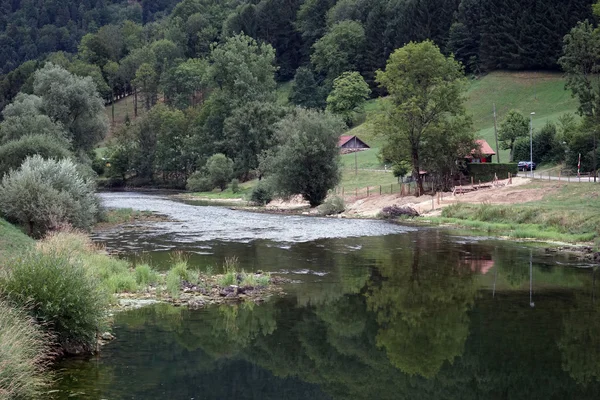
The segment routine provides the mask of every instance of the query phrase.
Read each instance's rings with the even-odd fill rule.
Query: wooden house
[[[354,135],[339,136],[338,146],[343,154],[359,151],[365,150],[370,148],[370,146],[356,136]]]
[[[492,157],[497,154],[486,141],[482,139],[478,139],[476,142],[480,148],[471,150],[471,154],[465,157],[469,163],[492,163]]]

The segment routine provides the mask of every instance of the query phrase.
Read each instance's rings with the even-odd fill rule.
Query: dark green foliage
[[[543,163],[551,163],[563,161],[565,157],[566,144],[564,146],[558,136],[556,125],[549,122],[539,131],[534,133],[533,138],[533,145],[532,149],[533,157],[533,161],[538,164]],[[528,137],[517,140],[515,144],[515,161],[526,161],[530,160],[530,141]]]
[[[240,190],[239,184],[239,180],[235,178],[231,180],[230,186],[232,193],[238,193]]]
[[[8,262],[10,274],[1,278],[0,286],[10,302],[29,310],[45,329],[55,336],[57,342],[65,352],[72,353],[90,352],[96,348],[96,336],[102,326],[107,305],[107,296],[101,290],[97,282],[89,273],[84,266],[65,255],[52,252],[47,254],[31,252],[23,256],[12,258]]]
[[[56,51],[76,52],[79,41],[84,35],[110,23],[119,23],[125,18],[141,23],[143,14],[143,22],[151,21],[165,11],[169,11],[179,0],[144,1],[139,3],[123,0],[98,1],[96,2],[67,0],[55,1],[36,0],[32,1],[0,1],[0,74],[6,74],[19,66],[23,62],[36,59]]]
[[[206,175],[204,171],[195,172],[188,178],[186,187],[188,191],[197,192],[207,192],[213,190],[214,187],[211,182]]]
[[[12,141],[0,146],[0,178],[12,169],[18,169],[26,158],[37,154],[46,159],[51,158],[57,160],[73,157],[71,153],[68,149],[70,144],[67,141],[45,135],[32,135],[25,136],[17,140]]]
[[[213,187],[219,187],[223,192],[229,182],[233,173],[233,161],[224,155],[219,153],[212,156],[208,159],[205,167],[206,175]]]
[[[493,181],[496,177],[499,179],[508,179],[508,172],[514,176],[518,173],[517,163],[507,163],[503,164],[491,163],[472,163],[467,165],[467,172],[470,178],[471,176],[475,183],[482,182],[488,182]]]
[[[277,126],[278,130],[278,144],[264,161],[264,168],[270,176],[275,192],[284,196],[300,195],[314,207],[322,203],[330,189],[334,188],[340,178],[338,139],[344,128],[344,123],[336,117],[326,112],[297,108],[294,112],[285,117]]]
[[[271,184],[265,180],[261,180],[253,189],[250,196],[250,201],[255,204],[262,206],[267,204],[271,202],[273,198],[273,190]]]
[[[476,73],[479,67],[487,70],[502,69],[554,69],[561,54],[562,37],[578,22],[591,17],[591,0],[582,0],[565,2],[561,0],[544,1],[540,0],[527,1],[517,0],[462,0],[459,7],[458,20],[451,30],[449,50],[455,52],[457,58]]]
[[[296,71],[289,97],[289,101],[293,104],[306,108],[312,108],[321,109],[325,108],[325,90],[317,84],[313,73],[309,68],[301,67]]]
[[[234,161],[234,174],[244,180],[248,180],[252,171],[257,169],[259,165],[258,157],[264,151],[272,147],[275,134],[275,125],[286,112],[283,108],[271,103],[261,102],[252,102],[235,109],[225,121],[223,130],[225,151]]]

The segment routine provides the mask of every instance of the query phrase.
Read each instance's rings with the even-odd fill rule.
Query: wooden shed
[[[371,147],[355,135],[346,135],[339,137],[338,146],[343,154],[348,153],[365,150]]]

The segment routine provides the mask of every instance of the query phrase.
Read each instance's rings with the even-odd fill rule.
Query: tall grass
[[[11,307],[7,304],[0,301],[0,399],[41,398],[42,392],[50,382],[50,375],[47,370],[48,338],[31,320],[26,314]]]
[[[22,308],[30,310],[32,316],[54,335],[58,344],[67,352],[91,351],[95,348],[97,332],[103,327],[105,312],[108,306],[107,297],[97,278],[90,274],[83,264],[57,252],[46,252],[32,251],[22,256],[12,258],[8,263],[10,272],[0,278],[0,287],[9,301]]]

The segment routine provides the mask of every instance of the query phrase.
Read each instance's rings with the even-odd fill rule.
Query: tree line
[[[548,1],[534,0],[336,0],[265,0],[256,1],[172,0],[131,2],[117,1],[80,2],[58,6],[53,2],[15,1],[3,0],[0,4],[0,58],[4,63],[0,69],[5,74],[0,85],[0,108],[7,104],[27,81],[41,60],[58,51],[71,55],[79,52],[79,64],[70,68],[77,74],[94,74],[100,91],[106,100],[131,89],[135,73],[141,64],[154,57],[150,54],[132,54],[158,40],[169,40],[153,46],[157,64],[162,64],[154,71],[160,78],[165,59],[172,63],[177,59],[202,58],[210,53],[211,44],[241,33],[273,46],[276,57],[276,81],[308,79],[306,67],[322,89],[315,92],[310,100],[323,104],[335,77],[346,71],[359,71],[377,95],[382,93],[375,81],[375,71],[384,67],[389,55],[396,49],[412,41],[432,40],[446,55],[453,53],[469,72],[479,73],[496,69],[558,69],[563,37],[577,22],[592,18],[591,0]],[[119,74],[114,63],[121,67]]]

